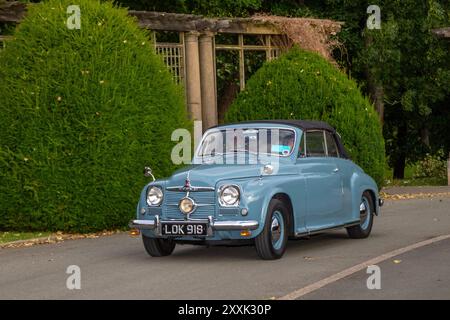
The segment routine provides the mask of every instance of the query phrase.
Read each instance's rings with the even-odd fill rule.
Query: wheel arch
[[[288,215],[287,219],[288,219],[287,223],[289,229],[288,236],[293,236],[295,233],[295,228],[294,224],[295,224],[294,214],[293,207],[291,199],[289,195],[283,192],[279,192],[275,194],[274,194],[271,199],[276,199],[284,203],[286,206],[288,210]]]
[[[363,193],[367,191],[371,196],[372,197],[371,201],[372,199],[372,205],[373,205],[375,210],[375,214],[378,215],[378,211],[376,203],[377,198],[375,193],[374,190],[370,189],[367,189],[363,191]]]

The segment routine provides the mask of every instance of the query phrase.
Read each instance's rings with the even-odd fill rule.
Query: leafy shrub
[[[447,162],[445,159],[444,151],[440,150],[434,155],[428,153],[423,160],[419,161],[416,165],[415,172],[413,176],[414,179],[421,178],[432,178],[447,179]]]
[[[331,64],[317,54],[294,48],[278,59],[267,63],[252,76],[247,83],[246,90],[240,93],[227,112],[225,122],[266,119],[302,119],[323,120],[334,126],[341,135],[344,144],[351,158],[376,180],[380,187],[383,181],[385,158],[384,142],[378,117],[372,105],[361,93],[356,83],[350,79]]]
[[[174,143],[169,139],[174,128],[190,127],[186,114],[182,89],[175,84],[160,58],[155,55],[149,35],[138,27],[136,22],[128,16],[125,9],[115,8],[111,3],[88,0],[77,0],[81,13],[81,30],[68,30],[66,8],[74,2],[66,0],[51,0],[30,6],[26,18],[17,28],[14,39],[0,55],[0,229],[90,231],[123,227],[134,213],[140,190],[146,181],[142,174],[143,165],[151,164],[157,176],[170,174],[174,168],[169,156]]]

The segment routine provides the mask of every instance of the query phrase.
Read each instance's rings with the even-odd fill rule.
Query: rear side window
[[[328,154],[329,157],[339,157],[339,153],[337,145],[334,137],[330,132],[326,132],[326,138]]]
[[[326,149],[325,144],[324,135],[323,131],[312,131],[306,133],[306,155],[309,157],[326,157]]]

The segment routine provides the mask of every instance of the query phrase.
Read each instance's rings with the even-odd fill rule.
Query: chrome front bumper
[[[259,226],[259,222],[255,220],[239,220],[217,221],[211,216],[206,219],[171,220],[160,220],[160,218],[157,214],[153,220],[131,220],[128,227],[143,230],[155,230],[157,235],[161,235],[161,227],[162,223],[175,223],[179,224],[200,223],[206,223],[208,227],[207,235],[210,236],[213,234],[213,231],[252,230],[256,230]]]

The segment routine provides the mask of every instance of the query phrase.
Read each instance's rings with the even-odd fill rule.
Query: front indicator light
[[[251,236],[251,231],[249,230],[242,230],[240,233],[240,234],[242,237],[246,237]]]
[[[136,237],[140,235],[140,233],[139,229],[136,229],[134,228],[129,231],[129,235],[132,237]]]

